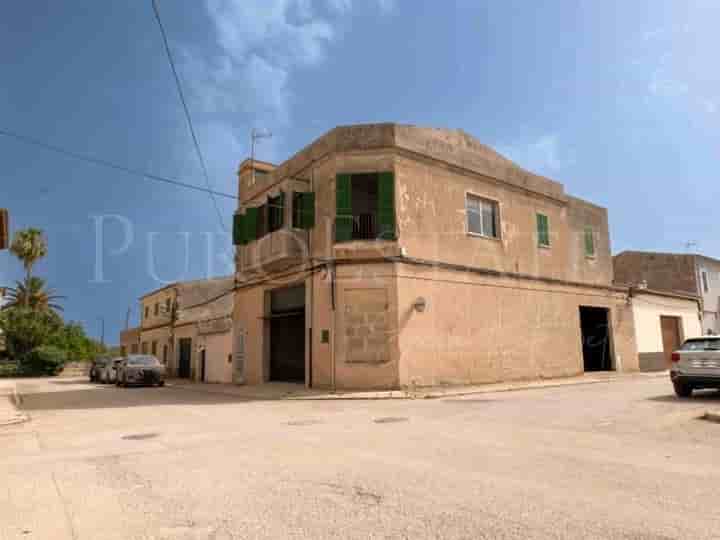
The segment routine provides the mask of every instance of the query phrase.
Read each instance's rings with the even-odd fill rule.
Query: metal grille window
[[[466,199],[467,225],[468,232],[470,233],[492,238],[499,238],[499,211],[497,202],[482,198],[471,194],[467,194]]]
[[[584,235],[585,251],[585,255],[589,257],[595,257],[595,250],[594,233],[593,228],[589,226],[585,228]]]

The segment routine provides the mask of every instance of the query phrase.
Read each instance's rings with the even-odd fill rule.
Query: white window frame
[[[501,206],[498,200],[483,194],[471,191],[465,191],[465,197],[464,201],[465,211],[465,231],[467,235],[499,241],[502,237],[501,226]],[[494,223],[496,235],[495,236],[483,233],[485,231],[479,232],[470,230],[469,210],[468,203],[471,198],[479,199],[480,202],[489,203],[494,206]],[[481,215],[480,224],[482,230],[482,213]]]

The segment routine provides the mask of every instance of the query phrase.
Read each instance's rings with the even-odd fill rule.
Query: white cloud
[[[542,135],[536,139],[529,141],[512,143],[507,145],[500,145],[496,147],[498,152],[524,168],[536,173],[552,173],[572,164],[573,160],[568,149],[561,148],[561,142],[559,137],[555,132]]]

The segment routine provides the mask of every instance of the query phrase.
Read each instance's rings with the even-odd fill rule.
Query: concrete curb
[[[461,387],[407,391],[403,390],[343,392],[334,393],[326,392],[317,392],[305,395],[257,393],[228,390],[222,390],[198,383],[194,384],[188,384],[169,382],[165,385],[170,388],[213,394],[233,396],[239,400],[252,401],[323,401],[342,400],[352,401],[435,399],[466,396],[470,395],[508,392],[583,385],[620,382],[639,379],[668,378],[668,372],[654,372],[650,373],[635,373],[616,376],[592,378],[575,378],[493,384],[468,387]],[[238,390],[247,387],[237,386]]]
[[[719,423],[720,425],[720,410],[715,410],[713,411],[706,411],[706,412],[701,418],[704,420],[715,423]]]

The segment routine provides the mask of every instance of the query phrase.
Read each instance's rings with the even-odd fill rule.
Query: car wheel
[[[677,396],[681,398],[688,398],[692,396],[692,387],[686,384],[677,382],[674,385],[674,389]]]

